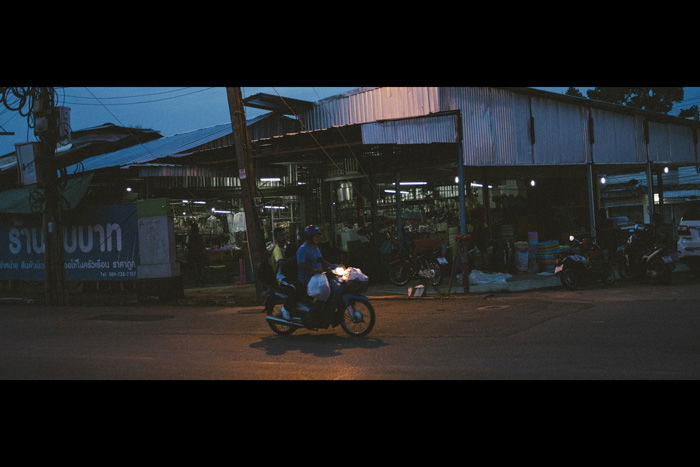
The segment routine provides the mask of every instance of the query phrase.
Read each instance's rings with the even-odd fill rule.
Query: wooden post
[[[241,91],[239,87],[227,87],[227,95],[232,125],[234,143],[241,186],[241,196],[245,215],[248,246],[258,297],[263,290],[263,285],[260,280],[259,270],[267,259],[267,254],[256,205],[254,200],[256,187],[256,181],[251,156],[252,151],[250,145],[243,106]]]
[[[54,106],[51,97],[54,88],[41,88],[35,119],[43,119],[42,126],[35,127],[35,134],[41,141],[39,154],[35,155],[38,183],[44,190],[45,203],[42,218],[44,241],[45,285],[47,304],[54,306],[62,306],[66,304],[64,277],[65,272],[62,233],[61,210],[56,171],[54,160],[58,136],[58,129]]]

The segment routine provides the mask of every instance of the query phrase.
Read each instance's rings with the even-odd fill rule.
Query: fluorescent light
[[[483,187],[483,184],[480,184],[472,182],[471,184],[470,182],[470,186],[473,187]]]
[[[131,187],[127,187],[126,190],[127,192],[131,192],[132,190],[132,188]]]
[[[218,210],[212,209],[212,212],[216,213],[229,214],[232,212],[229,210]]]
[[[396,191],[394,190],[385,189],[384,192],[389,193],[396,193]],[[400,191],[401,194],[409,194],[409,192],[405,191]]]
[[[412,185],[427,185],[427,182],[399,182],[400,185],[407,185],[405,186]],[[395,183],[394,184],[395,186]]]
[[[286,207],[282,206],[264,206],[264,208],[269,209],[286,209]]]
[[[669,173],[669,167],[664,167],[664,173]]]
[[[183,205],[184,204],[188,204],[189,202],[189,200],[182,200]]]
[[[303,182],[297,182],[297,185],[304,185],[307,183]]]
[[[204,201],[193,201],[194,205],[195,204],[205,205],[207,203]]]
[[[459,177],[455,177],[454,181],[455,183],[459,183]]]
[[[280,182],[281,180],[281,178],[260,178],[260,181],[265,182]]]

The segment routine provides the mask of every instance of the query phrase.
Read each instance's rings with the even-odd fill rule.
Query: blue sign
[[[63,235],[65,280],[71,281],[94,280],[134,280],[137,276],[138,248],[138,225],[135,205],[111,205],[65,214],[63,222]],[[14,279],[21,280],[44,281],[44,236],[40,218],[24,216],[15,218],[0,219],[0,280]]]

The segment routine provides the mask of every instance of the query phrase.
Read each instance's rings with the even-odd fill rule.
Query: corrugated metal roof
[[[533,164],[532,147],[530,143],[527,123],[530,114],[528,97],[512,92],[496,88],[478,87],[440,88],[440,102],[442,110],[455,110],[460,112],[462,124],[464,164],[468,165],[481,166],[503,166]]]
[[[590,145],[588,127],[588,109],[583,106],[569,104],[549,99],[532,97],[531,102],[531,111],[534,118],[534,127],[535,141],[533,145],[534,153],[534,165],[584,164],[590,161]]]
[[[377,87],[375,88],[362,88],[320,100],[312,109],[300,116],[306,129],[323,129],[335,126],[366,123],[382,120],[412,117],[426,115],[441,111],[438,100],[438,87]]]
[[[649,157],[650,161],[655,162],[678,163],[695,161],[695,153],[693,139],[693,129],[683,126],[665,123],[649,122]]]
[[[646,163],[646,151],[644,140],[643,118],[638,115],[613,112],[592,107],[591,112],[593,120],[593,127],[594,141],[592,145],[592,154],[593,162],[597,164],[639,164]]]
[[[457,132],[457,114],[441,114],[439,115],[368,123],[361,125],[362,137],[363,144],[420,144],[443,143],[455,143],[459,141],[459,136]]]
[[[103,154],[86,159],[79,163],[68,167],[66,171],[70,174],[80,172],[86,172],[111,167],[118,167],[154,161],[162,158],[184,156],[189,150],[222,137],[232,132],[231,124],[223,124],[190,132],[162,138],[109,153]]]

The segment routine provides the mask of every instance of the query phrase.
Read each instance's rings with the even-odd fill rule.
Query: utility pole
[[[52,98],[53,88],[41,88],[37,99],[32,110],[35,120],[35,135],[39,138],[41,151],[35,157],[38,184],[44,189],[45,204],[42,219],[44,239],[45,273],[45,285],[47,304],[54,306],[62,306],[66,304],[64,281],[64,253],[62,237],[62,223],[55,162],[55,151],[58,140],[58,122],[56,110]]]
[[[227,95],[232,125],[234,143],[241,187],[241,194],[245,215],[248,246],[250,256],[253,267],[258,297],[262,291],[262,285],[259,275],[263,262],[267,260],[267,254],[257,208],[255,202],[256,181],[251,156],[252,152],[246,123],[241,91],[240,87],[227,87]]]

